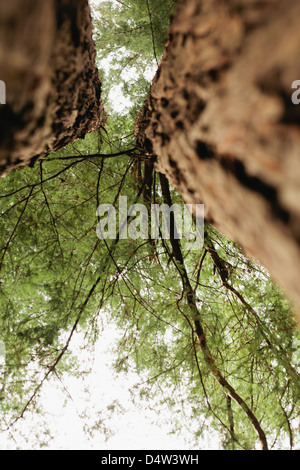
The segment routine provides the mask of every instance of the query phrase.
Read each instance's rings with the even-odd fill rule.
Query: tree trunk
[[[300,307],[300,154],[300,107],[292,104],[292,83],[300,78],[300,30],[299,25],[300,3],[293,0],[209,0],[179,0],[170,29],[164,56],[143,109],[136,123],[139,146],[156,155],[156,169],[167,176],[169,180],[179,191],[187,203],[204,203],[206,208],[206,220],[214,224],[219,230],[242,246],[246,255],[254,258],[266,267],[273,276]]]
[[[29,0],[0,0],[0,80],[6,84],[6,104],[0,105],[0,175],[4,174],[17,166],[35,162],[38,158],[63,147],[89,132],[99,128],[104,119],[103,107],[100,100],[101,82],[95,63],[96,52],[92,38],[92,25],[88,0],[49,0],[45,1]]]

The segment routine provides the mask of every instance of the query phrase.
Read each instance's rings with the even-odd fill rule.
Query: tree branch
[[[227,392],[231,398],[235,400],[247,416],[258,436],[261,444],[262,450],[268,450],[268,445],[266,436],[262,428],[260,423],[252,411],[241,397],[223,376],[217,366],[214,358],[208,347],[205,332],[201,323],[199,311],[196,302],[196,296],[191,286],[184,262],[179,240],[174,237],[174,230],[170,229],[170,240],[174,255],[172,260],[178,270],[182,273],[183,289],[185,295],[190,309],[196,332],[197,337],[206,363],[217,381]],[[171,208],[172,204],[168,181],[166,177],[161,174],[160,177],[162,193],[166,203]],[[171,214],[170,226],[174,225],[174,215],[172,211]],[[223,266],[220,265],[219,268],[225,280],[225,271],[223,270]]]
[[[159,67],[159,62],[157,56],[155,44],[154,30],[153,28],[152,17],[151,10],[149,4],[149,0],[146,0],[148,12],[150,23],[151,32],[152,36],[153,50],[155,59],[158,67]]]

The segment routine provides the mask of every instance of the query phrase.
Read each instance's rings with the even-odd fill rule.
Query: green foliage
[[[127,159],[119,159],[109,165],[104,161],[90,161],[79,155],[98,152],[98,135],[94,134],[73,146],[38,163],[33,169],[27,168],[14,171],[1,181],[1,209],[0,230],[2,243],[0,254],[1,281],[0,290],[0,323],[1,339],[6,343],[6,375],[1,394],[6,396],[1,403],[7,411],[8,403],[14,402],[12,417],[20,415],[39,387],[42,371],[34,378],[28,390],[28,369],[51,368],[66,346],[66,332],[70,333],[70,326],[80,320],[80,325],[88,325],[97,316],[104,279],[97,282],[100,274],[107,267],[106,277],[110,275],[105,248],[96,237],[97,218],[96,213],[98,201],[109,193],[109,197],[115,198],[131,165]],[[14,378],[18,376],[23,377],[16,388]],[[127,186],[128,193],[133,185],[131,180]],[[64,368],[62,360],[57,366]],[[73,154],[75,159],[68,160]]]
[[[111,0],[95,4],[93,16],[95,27],[94,36],[98,54],[97,62],[100,70],[100,74],[103,79],[105,107],[109,113],[113,111],[105,97],[112,96],[121,89],[130,103],[126,110],[134,119],[139,112],[149,88],[149,83],[159,62],[163,52],[170,20],[173,13],[176,1],[172,0],[129,0],[121,3],[116,0]]]
[[[118,51],[124,48],[132,52],[144,54],[143,64],[148,63],[154,58],[158,58],[162,55],[169,25],[176,1],[172,0],[129,0],[123,3],[115,1],[102,1],[94,11],[95,37],[96,45],[104,52],[99,57],[106,57],[112,52]]]
[[[185,259],[191,274],[190,278],[196,293],[208,343],[219,369],[239,394],[251,405],[251,409],[259,416],[270,440],[280,447],[285,434],[289,432],[290,421],[297,416],[295,405],[299,399],[299,378],[296,365],[290,362],[290,347],[295,331],[288,303],[263,270],[249,262],[235,246],[214,231],[210,235],[216,244],[220,244],[219,250],[232,268],[230,281],[239,284],[239,294],[252,303],[248,309],[239,299],[225,288],[218,276],[213,274],[214,267],[210,259],[206,258],[201,268],[200,281],[195,267],[199,266],[199,253],[190,253]],[[137,310],[137,298],[140,305],[145,303],[145,295],[139,291],[134,300],[127,301],[127,311],[132,311],[131,316],[122,317],[116,312],[116,318],[125,335],[116,351],[119,355],[116,364],[117,369],[128,369],[133,363],[140,373],[146,373],[147,379],[140,387],[139,399],[154,402],[159,409],[163,393],[163,402],[168,404],[172,412],[170,419],[175,428],[184,424],[190,429],[191,423],[199,422],[199,428],[195,430],[195,445],[205,429],[200,422],[210,422],[210,428],[224,434],[225,441],[242,449],[253,449],[256,436],[247,418],[237,404],[232,404],[235,425],[234,442],[228,432],[228,410],[226,406],[226,394],[218,385],[199,350],[191,323],[191,318],[187,317],[188,308],[183,298],[180,276],[168,262],[168,257],[160,256],[161,269],[154,264],[146,268],[142,259],[135,267],[135,272],[139,269],[139,278],[143,278],[147,284],[146,298],[151,300],[141,309]],[[180,417],[178,423],[175,418],[178,412]]]
[[[226,390],[222,390],[210,370],[199,347],[193,326],[193,318],[183,291],[182,272],[171,257],[172,247],[167,239],[150,244],[144,240],[100,241],[96,236],[97,217],[96,210],[99,203],[117,203],[119,194],[127,196],[129,205],[137,201],[137,181],[132,177],[136,159],[128,157],[106,158],[110,151],[124,150],[124,140],[117,142],[94,134],[30,168],[17,169],[1,181],[1,212],[0,227],[2,243],[1,252],[0,330],[7,349],[5,373],[1,380],[1,406],[3,428],[8,427],[37,403],[42,384],[53,371],[62,380],[65,371],[76,370],[76,363],[69,353],[69,346],[75,330],[85,331],[90,345],[97,340],[99,320],[102,316],[115,324],[122,337],[116,347],[115,372],[135,371],[140,374],[142,383],[133,394],[136,403],[151,402],[158,410],[167,407],[174,432],[179,432],[182,428],[193,429],[195,444],[213,429],[223,436],[223,447],[249,449],[255,446],[256,434],[242,409],[233,401],[234,440],[230,434]],[[297,336],[289,303],[264,270],[244,257],[238,247],[207,226],[206,243],[213,244],[230,273],[229,281],[239,295],[224,286],[204,245],[202,252],[183,250],[186,270],[192,286],[211,353],[219,370],[257,415],[269,439],[278,449],[287,437],[296,444],[292,429],[298,412],[299,378],[293,359],[292,345]],[[155,178],[152,195],[157,203],[163,202],[158,183]],[[179,196],[172,190],[173,202],[181,202]]]
[[[96,209],[100,203],[117,204],[120,195],[127,195],[129,205],[138,201],[144,168],[136,149],[132,127],[134,118],[147,92],[143,76],[146,69],[162,53],[168,22],[175,2],[154,0],[148,2],[130,1],[102,2],[95,14],[95,33],[100,62],[108,57],[112,64],[109,75],[104,75],[107,90],[118,79],[135,105],[121,116],[110,111],[106,132],[91,134],[67,148],[37,163],[34,168],[17,169],[0,180],[0,335],[6,346],[6,363],[0,378],[0,400],[1,428],[14,432],[14,424],[27,413],[40,413],[39,394],[50,376],[63,382],[65,374],[78,374],[78,362],[69,351],[76,331],[85,332],[88,349],[97,341],[101,320],[116,326],[120,339],[115,346],[115,373],[136,371],[142,380],[131,393],[137,407],[149,404],[159,412],[163,410],[172,432],[179,433],[185,429],[196,448],[211,434],[217,435],[224,449],[253,449],[259,445],[251,421],[240,405],[228,398],[228,392],[216,378],[216,370],[225,378],[253,412],[264,430],[271,448],[300,447],[295,430],[299,413],[299,376],[293,346],[300,335],[294,323],[289,302],[263,269],[244,257],[238,246],[221,236],[214,228],[206,226],[205,243],[201,251],[189,251],[183,241],[181,247],[185,265],[179,265],[169,240],[130,240],[100,241],[96,235],[97,218]],[[113,402],[86,431],[92,437],[98,432],[110,435],[103,418],[112,414],[119,404]],[[154,175],[151,191],[151,202],[164,203],[158,176]],[[222,281],[210,252],[213,247],[228,273],[227,284]],[[206,350],[200,346],[195,329],[195,311],[206,335]],[[137,79],[126,81],[121,71],[133,65],[137,70]],[[193,308],[186,292],[187,278],[194,293]],[[172,203],[184,204],[176,191],[171,189]],[[40,444],[47,443],[50,438],[46,430]]]

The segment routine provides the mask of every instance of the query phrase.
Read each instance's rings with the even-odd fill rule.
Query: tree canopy
[[[66,373],[78,373],[77,360],[70,352],[72,341],[79,330],[85,334],[87,348],[92,348],[98,339],[101,321],[111,322],[119,332],[120,340],[116,346],[114,368],[117,373],[135,371],[142,377],[132,397],[139,408],[150,402],[155,410],[167,409],[171,433],[189,432],[192,448],[199,448],[204,433],[217,432],[223,449],[300,448],[297,433],[299,410],[299,359],[296,342],[300,339],[293,315],[291,302],[272,280],[266,270],[245,256],[239,246],[224,237],[212,225],[206,224],[202,250],[190,250],[184,240],[174,238],[100,240],[95,230],[99,221],[97,209],[102,202],[118,206],[119,196],[126,196],[129,204],[183,204],[182,199],[162,175],[155,172],[152,156],[137,147],[133,126],[149,89],[150,72],[156,69],[161,57],[175,1],[155,0],[93,1],[94,36],[98,54],[97,59],[106,97],[107,127],[37,162],[34,167],[19,168],[0,180],[0,232],[1,236],[0,259],[0,339],[5,343],[6,357],[1,369],[0,390],[1,432],[9,431],[16,440],[15,429],[19,420],[27,414],[41,413],[39,398],[43,386],[51,376],[62,384]],[[114,86],[121,89],[129,101],[126,109],[116,113],[110,93]]]

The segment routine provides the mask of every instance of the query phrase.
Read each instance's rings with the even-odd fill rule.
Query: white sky
[[[96,346],[92,371],[90,375],[77,378],[67,377],[63,379],[64,392],[51,382],[44,387],[41,402],[46,414],[47,424],[51,432],[55,437],[46,449],[53,450],[192,450],[183,439],[169,435],[171,426],[165,425],[160,427],[151,423],[157,419],[157,415],[151,408],[151,403],[145,407],[143,412],[134,406],[130,399],[129,389],[141,381],[140,377],[134,374],[115,376],[111,366],[112,357],[109,351],[115,338],[115,328],[106,326],[103,331]],[[9,436],[5,433],[0,434],[0,450],[29,449],[35,450],[36,438],[33,434],[33,430],[40,430],[40,416],[28,413],[23,420],[19,421],[16,428],[19,432],[15,442],[8,440]],[[102,430],[96,431],[92,437],[88,436],[83,429],[85,424],[92,426],[99,418],[99,413],[114,401],[118,400],[124,411],[123,415],[117,411],[111,415],[105,424],[115,433],[106,441]],[[79,333],[72,342],[73,351],[79,350],[82,337]],[[86,362],[90,360],[88,351],[81,354],[82,361]],[[165,418],[173,419],[171,411]],[[205,449],[210,445],[206,442]],[[80,418],[84,413],[86,418]]]
[[[57,401],[60,397],[52,395],[52,401],[47,403],[49,408],[56,417],[56,422],[60,423],[59,429],[60,437],[51,445],[57,448],[63,444],[63,448],[74,449],[82,448],[98,450],[131,449],[167,449],[186,448],[183,441],[168,436],[166,430],[162,430],[151,424],[151,419],[158,419],[156,414],[146,409],[144,415],[131,403],[129,389],[142,380],[136,375],[131,373],[128,377],[124,375],[116,377],[111,367],[112,357],[108,351],[111,345],[111,341],[114,336],[114,328],[106,328],[97,344],[93,372],[82,381],[74,378],[69,380],[68,388],[74,402],[69,400],[68,406],[64,409],[57,410]],[[123,414],[116,412],[106,424],[116,433],[106,442],[102,432],[96,432],[94,437],[88,440],[82,428],[83,422],[78,416],[79,411],[84,409],[87,404],[84,399],[88,395],[83,391],[83,387],[89,390],[90,400],[88,407],[88,412],[91,416],[89,422],[96,421],[98,412],[104,409],[115,400],[119,401],[121,406],[127,411]]]

